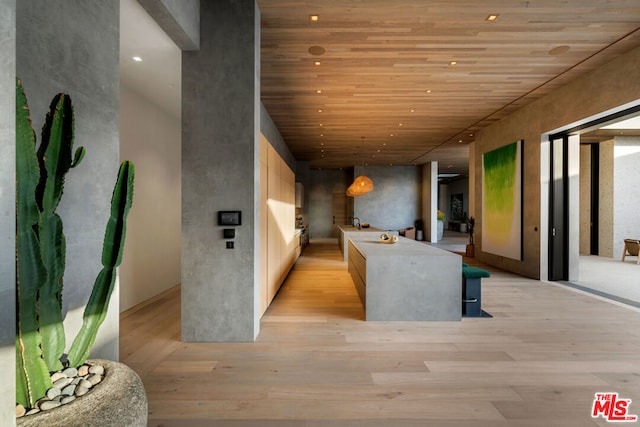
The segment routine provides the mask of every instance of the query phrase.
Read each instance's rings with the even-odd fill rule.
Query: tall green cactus
[[[62,196],[65,176],[69,169],[78,165],[84,156],[84,147],[77,149],[72,160],[74,128],[73,108],[70,98],[62,93],[53,98],[43,129],[40,147],[36,152],[36,143],[24,90],[18,80],[16,87],[16,184],[17,192],[16,215],[17,229],[16,250],[17,290],[16,371],[16,401],[26,407],[34,407],[36,401],[44,396],[51,383],[49,373],[62,368],[61,358],[66,348],[62,316],[62,298],[66,245],[61,219],[55,212]],[[83,327],[74,341],[68,358],[70,366],[79,366],[85,361],[95,340],[98,329],[105,317],[116,274],[116,267],[120,264],[124,242],[126,218],[132,203],[134,174],[133,163],[122,162],[111,203],[111,216],[107,225],[102,260],[104,267],[97,278],[84,315]]]
[[[78,366],[85,362],[96,337],[98,328],[105,318],[108,304],[114,286],[116,275],[116,267],[120,265],[122,256],[126,231],[126,218],[132,204],[134,175],[134,165],[130,162],[124,162],[120,167],[117,182],[112,196],[111,215],[107,224],[103,246],[102,257],[103,268],[96,279],[90,298],[83,315],[83,324],[70,349],[68,356],[69,363],[73,366]]]

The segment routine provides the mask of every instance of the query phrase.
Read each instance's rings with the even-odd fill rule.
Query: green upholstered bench
[[[482,317],[481,298],[481,279],[484,277],[490,277],[490,273],[486,270],[463,263],[462,268],[462,315],[468,317]]]

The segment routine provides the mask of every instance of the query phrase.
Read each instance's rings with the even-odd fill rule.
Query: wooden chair
[[[640,248],[640,240],[630,239],[624,239],[625,245],[623,252],[622,261],[624,262],[626,256],[633,256],[637,257],[637,264],[640,264],[640,258],[639,254]]]

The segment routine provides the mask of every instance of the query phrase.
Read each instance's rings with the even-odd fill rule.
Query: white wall
[[[125,85],[121,85],[120,92],[120,154],[122,160],[134,161],[136,175],[133,207],[128,218],[126,240],[122,264],[120,268],[120,307],[121,312],[180,283],[181,271],[181,119],[162,110]]]

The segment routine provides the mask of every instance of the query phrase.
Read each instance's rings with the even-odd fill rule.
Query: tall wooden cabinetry
[[[300,242],[295,233],[295,174],[261,134],[261,166],[260,170],[261,184],[261,289],[260,299],[261,312],[264,312],[273,299],[297,258],[297,248]]]

